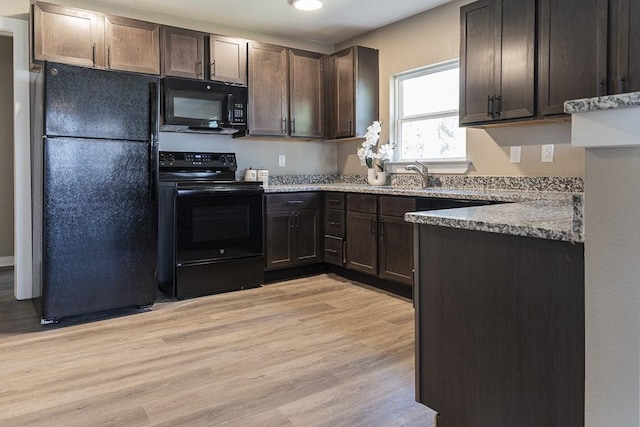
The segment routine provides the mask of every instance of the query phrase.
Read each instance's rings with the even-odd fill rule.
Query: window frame
[[[459,116],[459,108],[452,110],[444,110],[433,113],[412,115],[406,117],[401,115],[402,103],[402,93],[401,84],[405,80],[439,72],[450,70],[456,68],[460,68],[460,62],[458,58],[421,67],[411,70],[395,74],[391,76],[391,110],[393,114],[390,121],[392,129],[390,131],[396,141],[396,148],[392,164],[404,165],[412,163],[419,160],[433,166],[442,166],[443,173],[463,173],[467,171],[470,163],[467,159],[466,140],[465,136],[465,157],[401,159],[400,156],[402,143],[400,134],[402,123],[420,120],[454,116]]]

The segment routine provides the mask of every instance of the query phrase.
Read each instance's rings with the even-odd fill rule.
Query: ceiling
[[[300,11],[291,6],[288,0],[135,0],[95,0],[96,3],[132,9],[145,10],[178,17],[208,22],[286,37],[292,37],[330,44],[335,44],[380,27],[403,19],[451,1],[452,0],[323,0],[325,6],[321,10],[310,12]]]

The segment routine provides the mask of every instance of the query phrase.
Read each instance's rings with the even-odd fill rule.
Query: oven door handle
[[[228,188],[200,188],[196,189],[177,189],[177,197],[195,197],[209,195],[217,195],[215,194],[224,195],[234,194],[239,195],[261,195],[265,192],[262,188],[258,189]]]

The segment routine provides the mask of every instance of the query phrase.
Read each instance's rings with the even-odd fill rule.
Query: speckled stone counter
[[[594,148],[640,147],[640,101],[640,92],[629,93],[567,101],[564,105],[565,112],[572,114],[571,125],[571,145],[575,147]]]
[[[564,105],[564,109],[566,113],[580,113],[599,110],[616,109],[625,108],[640,107],[640,92],[634,92],[622,94],[580,99],[576,100],[566,101]]]
[[[413,223],[434,225],[447,227],[515,235],[573,242],[580,242],[583,238],[582,233],[574,229],[574,220],[573,205],[570,199],[562,200],[542,200],[467,208],[463,208],[434,211],[410,213],[405,214],[405,220]]]
[[[325,184],[312,184],[272,185],[265,189],[265,193],[275,193],[305,191],[330,191],[403,196],[449,198],[511,202],[486,206],[407,213],[404,218],[408,222],[532,237],[573,242],[581,242],[584,238],[582,223],[582,194],[566,192],[520,191],[477,189],[458,189],[436,188],[423,189],[388,186],[372,186],[359,184],[337,183]]]

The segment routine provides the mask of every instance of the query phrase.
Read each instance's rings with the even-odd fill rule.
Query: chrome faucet
[[[416,160],[415,162],[421,166],[421,168],[414,164],[409,165],[405,167],[405,170],[410,171],[414,171],[419,174],[422,181],[422,187],[423,189],[428,187],[429,175],[429,171],[428,166],[424,163]]]

